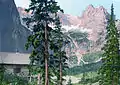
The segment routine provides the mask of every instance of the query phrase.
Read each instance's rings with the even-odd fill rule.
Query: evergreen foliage
[[[92,63],[100,59],[101,59],[103,53],[99,51],[98,52],[94,52],[88,53],[83,55],[83,60],[86,62]]]
[[[64,35],[61,31],[60,18],[59,20],[58,12],[62,12],[63,14],[63,10],[58,6],[56,1],[54,0],[31,0],[31,3],[29,7],[26,11],[32,11],[32,16],[28,18],[24,18],[24,19],[26,22],[27,26],[31,29],[32,29],[32,34],[28,37],[28,41],[26,45],[26,49],[30,48],[31,46],[33,50],[30,56],[31,63],[30,61],[30,64],[31,72],[35,74],[36,74],[40,73],[41,75],[42,84],[48,85],[49,84],[53,84],[55,81],[51,78],[56,76],[60,82],[60,83],[62,82],[61,79],[63,72],[62,74],[62,70],[66,69],[63,66],[67,67],[66,66],[66,60],[67,58],[65,53],[62,49],[66,42]],[[58,77],[59,74],[59,79]],[[61,83],[60,85],[62,85]]]
[[[5,67],[2,63],[0,66],[0,85],[1,85],[5,82],[3,82],[4,78]]]
[[[94,63],[86,64],[82,66],[75,66],[71,68],[70,67],[67,71],[67,75],[77,75],[81,73],[88,72],[94,72],[98,71],[102,64],[101,60],[100,62]]]
[[[113,5],[112,3],[111,10],[111,14],[110,18],[108,22],[108,25],[106,29],[107,31],[106,39],[106,43],[103,49],[104,50],[103,59],[103,63],[102,67],[101,67],[99,72],[101,76],[100,83],[100,85],[116,85],[120,84],[119,80],[120,78],[120,62],[119,47],[118,32],[115,24],[114,11]]]
[[[19,74],[19,75],[11,73],[9,73],[4,70],[4,72],[0,72],[0,79],[1,77],[0,85],[29,85],[28,80],[29,79],[25,76]],[[3,67],[2,66],[2,68],[3,68]]]

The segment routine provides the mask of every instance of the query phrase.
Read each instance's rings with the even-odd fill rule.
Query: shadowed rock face
[[[27,29],[21,24],[19,14],[16,6],[14,2],[14,0],[0,0],[0,51],[3,52],[17,52],[15,51],[22,52],[26,52],[24,46],[25,45],[28,34],[30,33],[28,29]]]

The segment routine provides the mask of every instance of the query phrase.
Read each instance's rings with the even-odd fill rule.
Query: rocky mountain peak
[[[91,29],[91,33],[89,33],[89,39],[95,41],[97,40],[99,32],[100,33],[101,32],[105,32],[105,29],[107,25],[107,19],[109,14],[108,13],[106,9],[102,6],[98,7],[94,7],[91,5],[89,5],[86,10],[85,10],[80,18],[80,24],[79,22],[80,26],[81,26],[88,29]]]
[[[104,10],[106,9],[102,6],[100,6],[99,9]]]
[[[85,16],[90,17],[95,16],[96,14],[100,13],[102,13],[98,15],[100,16],[102,14],[107,15],[108,13],[106,9],[102,6],[98,7],[94,7],[93,5],[89,5],[86,9],[85,11],[84,9],[84,13],[83,11],[82,17],[87,17]],[[96,16],[96,17],[97,17],[98,16]]]
[[[91,3],[90,6],[89,4],[87,8],[85,9],[88,10],[91,11],[89,10],[94,9],[94,7]]]
[[[72,26],[79,26],[81,29],[81,27],[92,31],[89,32],[89,39],[95,41],[98,39],[98,35],[100,32],[104,32],[107,24],[108,15],[109,15],[107,11],[103,6],[95,7],[91,4],[89,5],[88,5],[84,11],[83,10],[82,16],[74,16],[69,14],[65,14],[59,13],[58,14],[60,18],[60,22],[61,21],[63,25]],[[23,8],[18,7],[18,10],[21,16],[24,17],[24,16],[28,16],[32,13],[26,13]]]

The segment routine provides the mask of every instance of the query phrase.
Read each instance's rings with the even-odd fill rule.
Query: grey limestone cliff
[[[25,50],[25,46],[24,48],[26,41],[28,34],[29,36],[30,31],[21,24],[20,17],[16,6],[14,0],[0,0],[0,51],[3,52],[28,52]]]

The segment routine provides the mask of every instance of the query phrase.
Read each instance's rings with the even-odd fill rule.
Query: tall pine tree
[[[31,62],[30,63],[32,67],[32,71],[37,74],[38,73],[42,74],[41,75],[41,79],[45,82],[42,82],[42,84],[49,85],[49,82],[51,82],[51,76],[56,76],[55,72],[59,70],[56,69],[60,66],[59,61],[61,61],[61,57],[59,56],[66,57],[60,54],[65,51],[61,51],[63,45],[60,43],[63,43],[63,39],[62,39],[61,35],[64,35],[61,32],[60,22],[59,20],[58,13],[59,11],[63,12],[63,11],[58,5],[57,7],[57,2],[54,0],[31,0],[31,3],[29,7],[26,11],[32,11],[32,13],[31,17],[23,19],[26,21],[27,26],[31,28],[32,30],[32,34],[28,37],[28,41],[26,45],[26,47],[27,49],[32,46],[33,49],[30,58]],[[56,65],[58,64],[59,66]],[[54,26],[51,26],[52,25]],[[64,61],[65,63],[65,60]]]
[[[113,5],[112,3],[111,10],[111,14],[110,18],[108,22],[108,25],[106,29],[107,30],[106,37],[106,44],[104,46],[103,51],[104,49],[103,60],[103,64],[99,71],[101,76],[100,85],[118,85],[120,84],[119,80],[120,78],[119,74],[120,76],[120,62],[119,47],[119,42],[118,38],[119,36],[115,23],[114,10]]]
[[[67,61],[67,58],[66,53],[64,47],[65,49],[66,44],[70,43],[69,42],[69,41],[65,36],[62,31],[59,16],[58,19],[57,17],[55,21],[56,27],[55,25],[56,30],[53,30],[52,33],[53,37],[51,38],[53,38],[51,42],[51,46],[50,44],[51,48],[49,49],[53,50],[53,55],[54,53],[53,57],[54,56],[52,60],[51,58],[51,62],[53,62],[54,60],[55,64],[54,66],[53,66],[55,70],[54,70],[56,75],[55,75],[57,78],[57,85],[62,85],[63,81],[63,76],[64,76],[66,72],[65,72],[68,67],[67,65],[68,65],[66,61]]]

